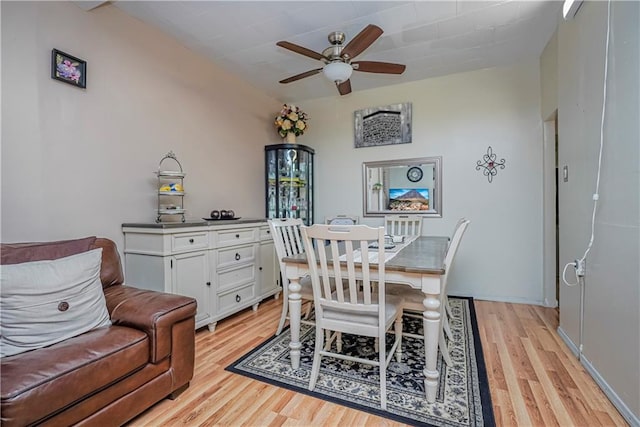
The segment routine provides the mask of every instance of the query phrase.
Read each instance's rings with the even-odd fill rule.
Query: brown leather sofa
[[[89,249],[102,247],[101,279],[112,326],[96,329],[50,346],[2,358],[0,367],[1,383],[1,423],[2,427],[33,425],[95,425],[104,426],[121,425],[164,398],[174,398],[188,387],[194,371],[195,324],[196,302],[193,298],[139,289],[123,285],[124,278],[116,245],[110,239],[89,238]],[[58,258],[72,254],[63,241],[33,244],[2,244],[2,264]],[[83,252],[76,247],[70,250],[76,253]]]

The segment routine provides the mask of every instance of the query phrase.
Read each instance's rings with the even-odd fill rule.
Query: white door
[[[172,274],[173,293],[188,296],[197,300],[196,329],[211,322],[212,316],[210,309],[210,292],[211,284],[209,276],[209,263],[208,256],[206,251],[174,255],[171,264]]]
[[[279,291],[279,276],[277,277],[275,250],[273,241],[264,241],[260,243],[259,279],[260,285],[259,295],[263,298]]]

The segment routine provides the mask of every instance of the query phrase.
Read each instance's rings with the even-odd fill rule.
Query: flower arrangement
[[[279,114],[275,119],[275,125],[280,136],[284,138],[286,137],[288,133],[292,133],[298,136],[303,135],[307,127],[307,122],[308,118],[307,114],[300,110],[298,106],[284,104]]]
[[[80,64],[77,62],[72,62],[67,59],[65,59],[58,63],[57,64],[57,70],[59,74],[63,77],[79,83],[81,75],[81,71],[77,68]]]

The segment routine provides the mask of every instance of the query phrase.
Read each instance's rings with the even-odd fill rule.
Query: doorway
[[[543,300],[546,307],[559,307],[559,243],[559,211],[558,207],[559,199],[559,184],[562,174],[558,167],[558,139],[557,110],[544,122],[543,161],[543,231],[544,235],[543,250]]]
[[[557,119],[554,122],[554,141],[555,185],[555,277],[556,299],[557,308],[559,313],[560,301],[560,273],[559,238],[559,178],[558,153],[558,124]],[[556,115],[557,117],[557,110]]]

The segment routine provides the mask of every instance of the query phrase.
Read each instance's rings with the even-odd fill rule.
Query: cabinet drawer
[[[218,283],[218,291],[224,292],[225,290],[234,288],[249,282],[255,281],[256,275],[256,269],[255,264],[250,264],[227,270],[227,271],[217,273]]]
[[[250,243],[257,241],[257,236],[258,228],[245,228],[241,229],[221,230],[216,232],[216,239],[217,247],[222,247],[241,244]]]
[[[224,249],[219,249],[217,252],[217,261],[216,266],[217,270],[225,269],[236,264],[254,263],[256,256],[256,245],[252,245],[250,246],[235,247]]]
[[[208,246],[208,236],[206,232],[200,232],[198,233],[184,233],[176,234],[172,235],[172,252],[177,252],[194,249],[206,249]]]
[[[242,306],[246,306],[248,304],[253,304],[255,299],[255,286],[253,283],[244,287],[236,289],[224,294],[219,294],[217,298],[217,306],[219,309],[219,313],[222,314],[229,312],[233,312],[237,310]]]
[[[266,227],[261,227],[259,232],[260,234],[259,238],[260,238],[261,241],[268,240],[272,240],[271,231],[269,227],[268,226]]]

